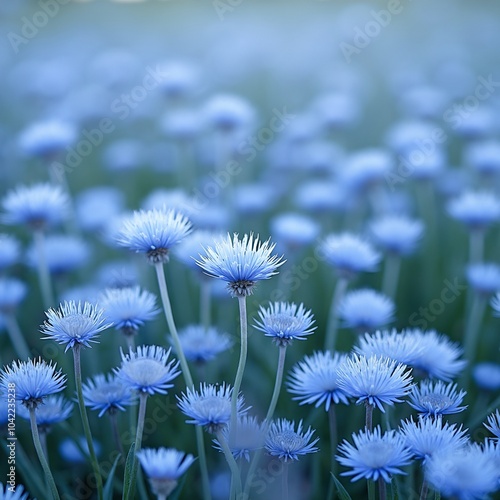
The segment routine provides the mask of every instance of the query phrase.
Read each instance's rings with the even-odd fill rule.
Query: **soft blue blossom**
[[[19,139],[19,145],[22,151],[28,155],[49,158],[63,151],[67,147],[72,145],[77,140],[77,132],[75,126],[70,123],[55,119],[51,119],[32,123],[21,132]]]
[[[36,420],[38,427],[46,432],[49,430],[52,425],[65,421],[69,418],[73,410],[74,404],[62,396],[58,395],[56,396],[49,396],[44,399],[43,404],[37,406],[35,410]],[[17,414],[23,418],[30,420],[29,412],[23,404],[17,407]]]
[[[232,347],[233,342],[227,334],[220,332],[215,327],[210,327],[207,329],[202,325],[189,325],[179,331],[179,340],[185,355],[188,360],[200,363],[212,360],[219,354]]]
[[[14,311],[25,298],[27,291],[27,286],[21,281],[15,278],[0,277],[0,313],[9,313]]]
[[[247,461],[250,461],[250,453],[258,449],[262,448],[264,441],[263,429],[262,425],[258,422],[256,417],[244,415],[238,418],[236,428],[233,433],[229,425],[222,429],[222,434],[228,445],[235,459],[243,458]],[[218,440],[214,438],[214,448],[221,452],[223,451]]]
[[[496,196],[492,193],[484,191],[485,192],[466,191],[459,196],[448,203],[448,211],[451,216],[464,224],[471,230],[478,229],[483,229],[496,222],[500,219],[500,202]]]
[[[213,96],[208,100],[203,109],[203,118],[207,124],[221,131],[230,132],[250,125],[254,118],[255,112],[251,105],[245,100],[238,96],[227,94],[218,94]]]
[[[498,391],[500,388],[500,363],[484,362],[480,362],[473,367],[472,374],[475,382],[480,389],[488,391]]]
[[[19,261],[21,252],[20,247],[19,241],[11,235],[2,233],[0,236],[0,271],[5,269],[15,264]]]
[[[25,493],[24,486],[20,484],[16,484],[14,491],[10,490],[11,486],[7,484],[5,486],[0,482],[0,500],[28,500],[29,496],[28,492]]]
[[[411,219],[403,215],[388,215],[379,218],[371,223],[370,230],[377,244],[389,253],[400,255],[407,255],[414,252],[418,242],[421,238],[424,230],[424,224],[418,220]]]
[[[496,412],[488,416],[487,421],[484,425],[499,441],[500,439],[500,410],[496,410]]]
[[[466,273],[467,280],[471,288],[477,293],[487,297],[500,290],[500,266],[494,263],[487,263],[482,262],[478,263],[474,263],[467,266]]]
[[[393,161],[391,156],[387,150],[375,149],[367,149],[353,153],[346,159],[346,163],[344,167],[340,172],[341,176],[341,181],[351,192],[362,193],[374,184],[383,180],[392,167]]]
[[[312,218],[298,213],[288,212],[277,215],[270,221],[270,227],[273,238],[279,244],[291,249],[301,248],[312,243],[318,237],[320,230],[320,225]]]
[[[458,413],[466,409],[468,406],[460,406],[466,394],[463,390],[457,391],[457,385],[452,383],[445,384],[441,380],[434,382],[427,380],[422,380],[418,386],[414,386],[410,394],[408,403],[422,415],[436,417],[448,414]]]

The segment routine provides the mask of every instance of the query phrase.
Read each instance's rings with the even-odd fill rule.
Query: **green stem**
[[[88,447],[91,464],[94,473],[97,489],[98,496],[99,500],[103,500],[103,488],[102,479],[95,451],[91,432],[88,417],[86,411],[82,388],[81,362],[80,349],[81,348],[80,344],[75,344],[72,348],[74,360],[75,381],[79,410]]]
[[[325,350],[333,351],[335,348],[338,326],[338,318],[337,309],[344,295],[348,285],[348,280],[345,278],[339,278],[336,284],[330,308],[325,340]]]
[[[386,256],[382,286],[382,292],[393,300],[396,294],[399,277],[401,260],[399,255],[391,253]]]
[[[469,237],[469,263],[477,263],[483,261],[484,245],[484,231],[480,230],[472,230]]]
[[[387,498],[387,489],[386,484],[383,478],[381,477],[379,477],[378,482],[379,496],[379,500],[386,500]]]
[[[367,480],[368,499],[369,500],[375,500],[375,485],[374,481],[370,480]]]
[[[37,256],[37,268],[39,284],[45,309],[49,309],[50,307],[54,306],[55,302],[53,293],[50,273],[47,262],[46,254],[45,235],[42,229],[34,231],[33,235]]]
[[[202,479],[202,484],[203,500],[211,500],[210,483],[206,455],[205,446],[203,436],[203,430],[200,426],[196,426],[196,434],[198,454],[198,460],[200,464],[200,467]]]
[[[30,356],[29,348],[28,347],[15,316],[12,312],[4,316],[5,321],[9,338],[16,353],[19,358],[24,359],[28,359]]]
[[[113,434],[114,440],[118,450],[122,456],[122,457],[126,455],[124,455],[124,451],[118,430],[117,415],[116,411],[109,411],[107,412],[109,416]]]
[[[420,495],[420,500],[426,500],[428,495],[428,484],[425,478],[422,484]]]
[[[203,326],[205,331],[208,331],[211,323],[211,283],[204,277],[202,277],[200,285],[200,321]]]
[[[284,461],[282,463],[282,499],[284,500],[288,500],[289,495],[288,490],[288,462]]]
[[[242,488],[240,472],[239,468],[237,464],[226,440],[221,430],[216,432],[216,436],[225,456],[227,462],[230,468],[232,476],[232,482],[235,486],[236,490],[236,499],[241,498],[241,494]],[[231,500],[235,496],[231,495]]]
[[[371,432],[373,428],[373,412],[374,406],[368,403],[365,404],[366,409],[365,424],[366,429]]]
[[[231,399],[231,428],[235,430],[237,422],[237,402],[245,367],[247,355],[247,321],[246,298],[245,296],[238,297],[240,317],[240,356]]]
[[[135,441],[134,455],[131,470],[130,487],[129,485],[127,500],[134,498],[136,489],[138,465],[137,454],[141,449],[147,403],[148,393],[140,392],[139,395],[139,407]]]
[[[59,500],[60,498],[55,482],[46,458],[43,450],[36,421],[35,407],[29,407],[30,423],[33,440],[36,452],[43,469],[47,483],[48,484],[54,500]]]
[[[273,417],[274,413],[278,400],[282,384],[286,353],[287,346],[285,345],[279,347],[279,355],[275,383],[271,401],[265,419],[268,424]]]
[[[334,481],[332,475],[336,475],[336,464],[335,455],[337,447],[337,426],[335,405],[331,403],[328,412],[330,442],[331,471],[331,474],[329,474],[330,480],[329,478],[328,500],[330,500],[333,498],[334,490]]]

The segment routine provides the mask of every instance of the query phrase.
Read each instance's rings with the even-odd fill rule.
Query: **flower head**
[[[484,425],[489,431],[493,433],[496,438],[500,441],[500,410],[496,410],[496,412],[488,416],[487,421]]]
[[[150,345],[151,346],[138,346],[134,352],[131,348],[128,354],[121,352],[122,362],[120,367],[114,370],[118,379],[122,381],[125,385],[136,391],[152,395],[156,393],[162,394],[166,394],[168,389],[175,385],[170,382],[177,377],[181,372],[178,370],[179,362],[174,359],[168,361],[172,349],[166,350],[162,347]]]
[[[174,210],[169,210],[165,209],[156,209],[135,211],[132,216],[124,220],[116,238],[117,244],[127,248],[138,253],[144,253],[150,263],[154,264],[168,261],[170,249],[182,240],[191,230],[191,224],[184,215]]]
[[[72,412],[74,404],[62,396],[60,395],[44,398],[43,404],[38,405],[35,410],[37,426],[46,432],[49,430],[52,425],[67,420],[70,416]],[[17,407],[17,412],[21,417],[29,420],[30,416],[28,411],[24,405]]]
[[[408,403],[422,415],[436,417],[446,414],[451,414],[458,413],[466,409],[468,406],[460,406],[466,394],[463,390],[457,392],[457,385],[452,383],[445,384],[441,381],[434,382],[427,380],[422,380],[418,386],[414,386],[409,396],[410,399]]]
[[[230,348],[233,344],[232,340],[227,334],[219,332],[216,328],[211,327],[207,329],[202,325],[190,325],[179,331],[179,340],[185,355],[188,360],[200,363],[209,361],[215,358],[217,355]]]
[[[111,414],[119,410],[124,412],[126,406],[131,406],[134,402],[134,397],[130,387],[117,377],[112,374],[96,374],[93,378],[89,379],[83,384],[82,388],[85,405],[94,410],[99,410],[98,416],[101,417],[107,412]]]
[[[19,145],[24,152],[29,155],[48,158],[59,152],[64,150],[65,147],[70,146],[76,141],[77,133],[75,126],[73,124],[57,120],[51,119],[30,124],[27,128],[22,131],[19,137]]]
[[[206,255],[200,255],[200,259],[195,262],[210,276],[221,279],[226,282],[229,290],[233,296],[238,297],[246,296],[251,294],[257,281],[268,279],[277,273],[277,268],[285,262],[282,258],[276,255],[271,255],[275,245],[270,243],[270,240],[262,242],[251,233],[240,240],[237,234],[234,234],[232,239],[230,234],[215,241],[214,246],[206,248]]]
[[[89,342],[97,342],[96,338],[100,332],[112,326],[107,322],[102,309],[97,306],[87,302],[83,303],[79,302],[69,301],[61,304],[58,310],[50,309],[46,312],[47,319],[43,325],[41,332],[47,336],[46,339],[54,339],[60,344],[66,344],[65,351],[78,345],[82,346],[91,347]]]
[[[316,408],[324,404],[326,412],[328,411],[331,405],[341,403],[348,404],[348,398],[346,394],[338,385],[338,368],[344,360],[346,355],[343,355],[336,352],[332,355],[328,350],[324,352],[316,352],[311,356],[307,356],[301,361],[294,366],[288,380],[287,385],[288,392],[295,394],[294,400],[299,400],[301,405],[306,404],[314,404]]]
[[[199,391],[188,387],[179,400],[178,406],[185,415],[192,419],[185,422],[204,427],[209,433],[215,433],[223,429],[228,425],[231,417],[231,400],[233,388],[225,383],[221,385],[215,385],[203,383],[200,387]],[[237,401],[237,412],[240,417],[247,412],[248,408],[244,408],[244,401],[243,397],[239,395]]]
[[[313,438],[314,431],[310,427],[304,431],[302,420],[298,423],[297,430],[295,430],[295,422],[284,419],[279,419],[271,423],[265,443],[265,448],[270,455],[275,456],[285,462],[292,460],[298,460],[300,455],[318,452],[316,445],[320,438]]]
[[[27,286],[22,282],[14,278],[0,277],[0,313],[5,313],[7,314],[14,311],[22,301],[26,295],[27,291]]]
[[[361,356],[354,354],[339,365],[338,373],[338,386],[350,397],[357,398],[357,404],[365,403],[377,407],[384,413],[384,404],[392,405],[397,402],[401,402],[401,398],[409,393],[412,378],[407,366],[382,356]]]
[[[233,431],[231,427],[227,426],[222,429],[222,434],[228,445],[235,459],[242,458],[250,462],[250,453],[262,447],[264,440],[262,425],[258,423],[256,417],[251,417],[244,415],[237,419],[236,429]],[[218,440],[214,438],[214,448],[222,452],[222,448]]]
[[[424,230],[424,226],[422,222],[418,220],[414,220],[401,215],[388,215],[375,220],[370,227],[371,232],[377,243],[388,252],[399,255],[407,255],[413,253],[418,242],[422,236]]]
[[[116,329],[120,330],[127,335],[133,335],[145,322],[150,320],[159,312],[156,306],[156,296],[145,290],[141,290],[139,286],[133,287],[107,289],[103,294],[100,300],[100,305],[104,309],[106,318],[111,322]]]
[[[20,245],[17,239],[7,234],[0,234],[0,270],[3,270],[14,264],[19,260],[20,254]]]
[[[296,213],[282,213],[271,220],[271,233],[277,242],[289,248],[301,248],[312,243],[318,235],[320,231],[319,225],[313,218]]]
[[[411,451],[407,447],[402,435],[393,430],[382,434],[379,425],[372,431],[364,430],[352,435],[354,445],[345,440],[338,448],[339,454],[335,457],[342,465],[351,469],[340,474],[346,476],[353,476],[352,481],[363,479],[376,481],[380,478],[386,482],[390,482],[393,474],[405,474],[400,468],[411,463]]]
[[[24,486],[17,483],[13,492],[11,486],[7,484],[5,486],[0,482],[0,500],[28,500],[29,494],[24,491]]]
[[[37,360],[30,359],[25,362],[19,360],[15,361],[9,366],[5,367],[0,373],[0,389],[7,394],[13,383],[15,388],[15,398],[22,403],[28,408],[37,408],[43,401],[46,397],[64,390],[66,380],[66,376],[60,371],[56,371],[56,365],[51,363],[47,363],[40,358]]]
[[[471,264],[467,267],[466,272],[467,279],[472,289],[479,294],[488,297],[496,292],[500,290],[500,266],[493,263],[477,263]]]
[[[6,213],[3,218],[5,223],[16,225],[24,224],[33,229],[43,228],[57,225],[67,217],[68,213],[69,200],[66,195],[59,186],[44,183],[31,186],[20,186],[16,189],[9,192],[3,200],[2,205]]]
[[[451,216],[464,224],[471,230],[479,230],[484,229],[495,222],[500,218],[500,202],[494,194],[487,192],[481,192],[467,191],[458,197],[450,201],[448,205],[448,211]]]
[[[267,309],[261,306],[259,312],[259,318],[253,327],[265,333],[265,336],[272,337],[277,346],[285,346],[290,344],[294,339],[301,340],[305,340],[305,336],[312,334],[315,329],[313,316],[311,311],[304,308],[303,304],[297,305],[294,303],[276,302],[270,304]]]
[[[481,362],[476,364],[473,368],[472,374],[475,382],[480,389],[488,391],[497,391],[500,387],[500,364],[496,363],[486,362]]]

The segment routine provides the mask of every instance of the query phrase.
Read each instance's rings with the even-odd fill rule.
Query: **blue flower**
[[[231,417],[231,400],[233,388],[225,383],[218,385],[202,383],[199,391],[187,387],[186,393],[182,393],[182,397],[178,398],[179,402],[178,405],[182,412],[192,419],[185,422],[204,427],[209,433],[216,433],[228,425]],[[239,395],[237,401],[237,410],[238,416],[242,416],[247,412],[248,408],[244,408],[244,401],[243,397]]]
[[[377,244],[384,248],[387,252],[399,255],[407,255],[413,253],[418,242],[422,236],[424,230],[424,226],[422,222],[418,220],[414,220],[402,215],[388,215],[380,218],[371,223],[370,230]]]
[[[210,327],[207,329],[202,325],[190,325],[179,331],[179,339],[185,355],[188,360],[200,363],[209,361],[215,358],[217,355],[230,348],[233,344],[232,340],[227,334],[219,332],[216,328]]]
[[[3,200],[2,205],[6,213],[3,218],[5,223],[14,225],[23,224],[35,229],[43,228],[58,225],[68,216],[69,199],[59,186],[55,186],[47,183],[30,186],[20,186],[16,189],[9,192]]]
[[[382,181],[391,168],[393,161],[391,156],[388,151],[372,148],[374,149],[366,149],[352,154],[347,158],[345,166],[341,171],[341,182],[350,190],[362,195],[362,191],[369,189],[375,183]]]
[[[89,379],[83,384],[82,388],[85,406],[89,406],[92,410],[99,410],[98,416],[101,417],[107,412],[111,414],[119,410],[125,411],[125,407],[134,404],[135,400],[132,392],[130,386],[112,374],[96,374],[93,378]]]
[[[27,286],[22,282],[14,278],[8,278],[0,277],[0,312],[7,314],[13,312],[20,304],[26,295],[27,291]]]
[[[219,94],[211,97],[205,105],[203,109],[204,120],[212,126],[224,132],[230,132],[248,125],[254,120],[254,110],[247,101],[238,96],[227,94]]]
[[[10,485],[4,485],[0,482],[0,500],[28,500],[29,494],[24,491],[24,486],[17,483],[13,492]]]
[[[278,243],[283,245],[288,248],[293,249],[301,248],[312,243],[316,238],[320,231],[320,226],[315,220],[310,217],[296,213],[283,213],[273,218],[270,223],[272,236]]]
[[[472,374],[475,382],[480,389],[488,391],[497,391],[500,387],[500,364],[496,363],[486,362],[482,362],[476,364],[473,369]]]
[[[7,234],[0,234],[0,270],[3,270],[15,264],[19,260],[20,256],[20,245],[17,239]]]
[[[32,123],[25,129],[21,133],[19,139],[19,146],[27,155],[49,158],[64,150],[67,146],[71,146],[77,139],[77,131],[73,124],[58,120],[51,119]]]
[[[445,449],[457,449],[461,448],[467,444],[469,440],[466,434],[467,430],[453,424],[443,423],[441,419],[419,418],[418,422],[414,422],[413,419],[402,422],[401,427],[401,432],[404,436],[406,445],[416,457],[425,461],[434,454]]]
[[[369,331],[382,326],[393,321],[395,310],[394,302],[388,297],[371,289],[361,289],[348,292],[341,301],[338,307],[338,315],[343,321],[345,326],[361,331]]]
[[[298,394],[292,400],[299,400],[301,405],[306,404],[314,404],[316,408],[324,404],[327,412],[331,405],[341,403],[348,404],[348,399],[346,393],[338,386],[338,368],[345,359],[345,355],[336,352],[332,355],[329,351],[324,352],[316,352],[311,356],[307,356],[301,361],[295,365],[290,374],[287,384],[287,391],[293,394]]]
[[[357,404],[363,403],[378,407],[384,413],[384,404],[392,405],[397,402],[401,402],[401,398],[409,394],[412,378],[407,366],[385,357],[373,356],[367,357],[354,354],[350,357],[345,359],[338,368],[338,386],[350,397],[357,398]]]
[[[128,355],[121,352],[122,362],[120,367],[114,370],[118,378],[127,386],[134,390],[152,395],[156,393],[163,394],[167,394],[167,389],[173,387],[172,381],[181,373],[178,369],[179,363],[176,359],[168,360],[171,350],[166,350],[162,347],[150,345],[151,346],[140,346],[134,351],[130,349]]]
[[[403,436],[394,430],[382,434],[379,425],[372,431],[364,430],[352,435],[354,445],[345,440],[338,448],[339,454],[335,457],[342,465],[351,469],[340,474],[344,476],[353,476],[351,481],[366,479],[376,481],[380,478],[386,482],[391,482],[391,476],[397,474],[406,474],[400,468],[411,463],[411,451],[407,448]]]
[[[145,210],[135,211],[131,217],[127,218],[122,222],[122,226],[116,237],[117,244],[136,252],[145,254],[149,262],[153,264],[167,262],[169,258],[169,250],[191,232],[191,224],[184,215],[174,210],[160,209]]]
[[[297,430],[295,430],[295,422],[284,419],[279,419],[271,423],[265,442],[265,448],[270,455],[278,457],[285,462],[292,460],[298,460],[300,455],[318,452],[316,445],[320,438],[313,438],[314,431],[310,427],[304,431],[302,419],[297,426]]]
[[[75,405],[62,396],[58,395],[59,396],[49,396],[43,400],[43,404],[37,406],[35,410],[37,426],[46,433],[52,425],[67,420],[70,416]],[[30,416],[28,411],[24,405],[17,407],[17,413],[23,418],[29,420]]]
[[[243,297],[251,294],[257,281],[268,279],[277,273],[276,269],[285,262],[281,257],[271,254],[275,246],[268,240],[264,242],[259,241],[259,236],[249,235],[244,235],[241,241],[235,233],[232,239],[229,233],[226,239],[222,237],[215,241],[213,247],[208,247],[204,255],[200,255],[200,259],[195,262],[210,276],[221,279],[226,282],[232,295],[236,297]]]
[[[50,309],[46,312],[47,319],[42,327],[41,332],[48,336],[44,338],[56,340],[60,344],[66,344],[65,352],[76,345],[91,347],[89,342],[97,342],[96,338],[100,332],[110,327],[112,325],[106,321],[103,310],[96,305],[87,302],[83,303],[79,302],[69,301],[61,304],[58,310]]]
[[[497,175],[500,171],[500,143],[496,140],[480,140],[468,143],[464,151],[465,163],[470,166],[483,175]]]
[[[301,340],[305,340],[305,336],[312,334],[316,328],[311,310],[306,310],[302,304],[297,306],[295,303],[276,302],[270,304],[267,309],[261,306],[259,312],[259,316],[260,320],[256,320],[254,327],[259,330],[265,333],[265,336],[272,337],[277,346],[288,346],[294,339]]]
[[[177,485],[177,479],[186,472],[195,460],[193,456],[172,448],[167,449],[163,447],[157,449],[147,448],[141,450],[136,454],[150,482],[152,492],[160,498],[167,498]]]
[[[456,498],[460,500],[484,499],[499,488],[499,473],[498,464],[493,461],[490,454],[476,445],[470,445],[461,449],[445,449],[432,455],[426,462],[424,472],[426,481],[436,490],[446,497]]]
[[[102,233],[106,228],[109,220],[119,216],[123,209],[124,205],[124,193],[115,187],[103,186],[98,186],[86,190],[78,195],[76,202],[76,213],[79,225],[84,231]]]
[[[500,217],[500,202],[494,194],[487,192],[482,192],[466,191],[461,195],[448,203],[448,212],[454,218],[465,224],[471,230],[483,230],[488,226],[497,221]]]
[[[500,290],[500,267],[498,264],[481,262],[468,265],[466,270],[466,274],[469,284],[474,291],[479,294],[487,297]]]
[[[0,390],[6,395],[13,386],[8,384],[14,384],[15,390],[15,399],[21,402],[28,408],[37,408],[47,396],[58,393],[64,389],[66,380],[66,376],[60,371],[56,371],[56,365],[51,363],[47,363],[40,358],[36,360],[30,359],[25,362],[17,360],[13,362],[10,366],[5,367],[0,373]]]
[[[105,316],[113,325],[116,329],[120,330],[127,335],[133,335],[147,321],[151,320],[159,311],[156,307],[156,299],[155,295],[145,290],[141,290],[140,286],[131,287],[116,289],[107,289],[102,295],[99,302],[104,311]]]
[[[410,399],[408,403],[422,415],[436,417],[447,414],[459,413],[467,408],[467,406],[460,406],[466,394],[463,390],[457,391],[457,385],[452,383],[445,384],[441,381],[434,382],[427,380],[422,380],[418,386],[414,386],[409,396]]]
[[[334,268],[340,276],[347,279],[351,279],[361,272],[375,272],[381,259],[381,255],[376,251],[370,243],[351,233],[342,233],[340,234],[331,234],[320,244],[318,251],[323,256],[324,260]]]
[[[487,421],[488,422],[483,425],[498,439],[496,440],[500,440],[500,410],[496,410],[496,412],[488,416]]]

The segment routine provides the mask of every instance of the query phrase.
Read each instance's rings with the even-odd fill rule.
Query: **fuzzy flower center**
[[[207,397],[193,401],[191,405],[193,412],[204,416],[208,419],[217,419],[229,417],[231,412],[231,404],[229,400],[215,396],[207,396]]]
[[[278,442],[284,450],[289,451],[293,451],[299,449],[303,447],[305,443],[303,437],[292,431],[284,431],[276,437],[276,442]]]
[[[448,396],[441,394],[434,393],[421,396],[420,401],[421,404],[427,407],[435,409],[445,408],[450,406],[453,404],[453,400]]]
[[[81,314],[73,313],[60,319],[60,328],[69,336],[77,339],[87,334],[93,327],[95,323],[90,317]]]
[[[132,360],[124,364],[122,369],[125,375],[127,376],[136,383],[142,386],[146,386],[159,380],[165,374],[165,366],[158,360],[141,358]]]
[[[362,445],[364,446],[358,450],[362,462],[372,469],[379,469],[387,466],[393,454],[393,447],[389,444],[382,441],[376,441]]]

